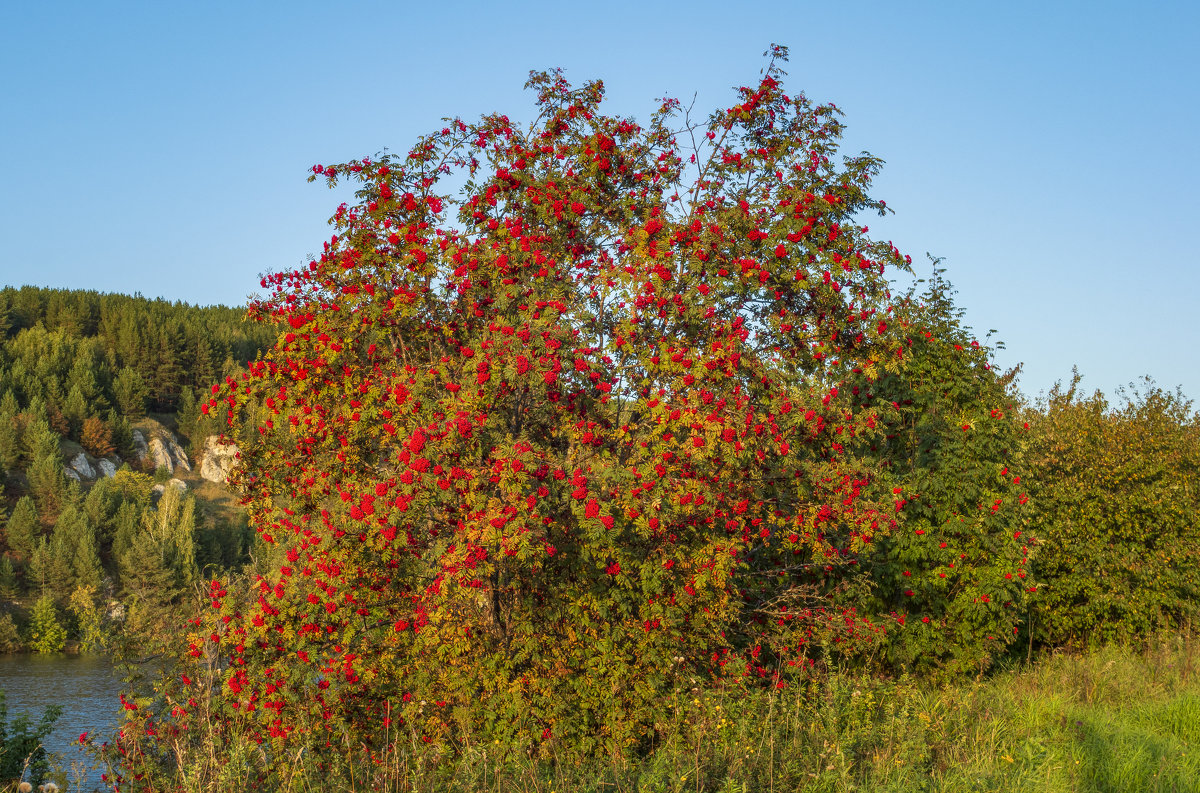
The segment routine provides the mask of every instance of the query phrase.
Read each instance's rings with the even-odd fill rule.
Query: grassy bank
[[[874,680],[844,675],[777,692],[738,696],[699,692],[671,704],[660,727],[660,738],[652,751],[636,761],[588,767],[495,757],[484,746],[470,748],[458,762],[435,773],[403,762],[386,772],[386,787],[399,790],[592,791],[998,791],[1200,791],[1200,639],[1166,639],[1145,653],[1111,647],[1079,657],[1056,656],[998,673],[984,681],[937,688],[910,680]]]

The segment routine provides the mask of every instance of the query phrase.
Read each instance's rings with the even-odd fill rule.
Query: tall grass
[[[298,756],[285,789],[297,791],[376,790],[412,793],[509,793],[735,793],[846,792],[868,793],[1000,791],[1007,793],[1128,793],[1132,791],[1200,791],[1200,638],[1170,636],[1143,652],[1113,646],[1080,656],[1054,655],[999,671],[987,679],[955,685],[933,685],[909,678],[881,679],[840,672],[781,690],[744,692],[696,690],[664,703],[654,740],[636,756],[577,762],[557,755],[549,744],[541,759],[505,754],[500,747],[471,743],[453,760],[439,755],[436,746],[398,744],[384,757],[366,758],[347,745],[340,767],[322,769],[319,776]],[[241,759],[224,755],[222,784],[180,768],[178,788],[190,791],[242,788],[254,763],[250,755]]]
[[[877,793],[909,791],[1002,791],[1014,793],[1169,791],[1200,792],[1200,639],[1176,637],[1162,640],[1146,653],[1112,646],[1083,656],[1055,655],[998,673],[984,681],[930,687],[912,679],[883,680],[837,673],[802,687],[747,695],[701,691],[668,703],[653,748],[639,759],[582,766],[497,758],[478,748],[437,772],[428,769],[392,780],[396,790],[519,791],[542,793],[647,793],[796,791]]]

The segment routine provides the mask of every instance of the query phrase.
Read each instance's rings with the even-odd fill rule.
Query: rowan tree
[[[538,116],[527,126],[495,114],[471,124],[455,119],[402,155],[314,167],[312,179],[358,184],[357,203],[338,207],[322,254],[304,267],[263,277],[270,296],[251,305],[252,316],[281,326],[276,345],[238,377],[227,377],[202,407],[244,439],[235,483],[243,492],[266,559],[250,582],[212,580],[205,612],[190,623],[184,681],[155,706],[134,711],[118,749],[131,788],[159,783],[143,758],[164,757],[158,733],[261,742],[263,784],[295,772],[285,757],[328,758],[331,744],[361,746],[367,759],[411,741],[453,749],[470,740],[498,741],[510,751],[618,754],[649,740],[664,697],[702,682],[783,687],[818,659],[873,652],[884,627],[864,611],[864,559],[896,525],[898,510],[888,467],[872,450],[897,410],[859,388],[906,364],[906,330],[891,317],[888,269],[909,266],[893,245],[872,240],[863,217],[887,209],[866,192],[880,160],[839,156],[840,112],[782,88],[784,48],[775,47],[761,79],[704,121],[667,99],[645,125],[603,113],[601,82],[573,88],[558,71],[531,74]],[[201,775],[220,771],[179,740],[168,760]],[[219,728],[189,718],[219,712]]]

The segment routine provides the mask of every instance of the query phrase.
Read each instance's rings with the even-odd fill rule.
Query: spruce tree
[[[61,652],[65,646],[66,632],[60,622],[54,600],[50,595],[44,595],[36,602],[29,631],[28,646],[35,652],[43,654],[49,654]]]
[[[0,596],[6,600],[11,600],[17,597],[19,591],[19,587],[15,571],[11,559],[7,556],[0,556]]]
[[[182,591],[177,585],[178,576],[167,561],[165,547],[148,532],[140,532],[134,539],[130,547],[118,557],[118,571],[122,589],[129,598],[152,609],[166,606]]]
[[[49,539],[43,537],[33,552],[28,566],[27,585],[32,592],[35,588],[40,595],[50,595],[56,597],[66,597],[73,589],[73,573],[71,565],[72,550],[64,541],[61,535],[55,535]]]
[[[20,558],[26,560],[30,559],[36,546],[41,533],[41,524],[39,520],[34,500],[31,496],[26,495],[19,499],[8,519],[5,529],[5,537],[8,548]]]
[[[147,397],[149,392],[144,379],[138,371],[129,367],[124,367],[117,374],[112,384],[113,394],[118,410],[123,416],[134,419],[141,417],[145,414]]]
[[[79,586],[99,587],[102,571],[98,554],[95,531],[88,521],[85,512],[74,504],[67,504],[55,525],[51,543],[52,549],[62,548],[69,572],[65,576],[61,582],[55,582],[54,589],[59,592],[69,592]]]
[[[0,468],[11,471],[16,469],[19,461],[21,452],[20,437],[17,424],[16,411],[6,409],[4,405],[0,404]]]
[[[70,390],[62,406],[62,413],[68,424],[69,429],[67,434],[71,437],[78,438],[82,429],[85,420],[91,411],[80,387],[75,384]]]

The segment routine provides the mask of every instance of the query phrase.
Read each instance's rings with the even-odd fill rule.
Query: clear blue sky
[[[530,69],[562,66],[574,82],[603,78],[613,111],[645,118],[661,95],[692,96],[704,111],[731,100],[731,87],[755,80],[770,42],[791,46],[789,86],[846,111],[848,152],[870,151],[888,162],[874,189],[897,213],[871,231],[923,262],[925,251],[944,257],[972,327],[1003,339],[1002,366],[1024,361],[1023,391],[1034,396],[1079,366],[1085,387],[1112,390],[1144,375],[1200,398],[1200,266],[1195,239],[1199,230],[1200,8],[1194,3],[1024,2],[673,2],[278,2],[46,2],[0,6],[0,143],[8,161],[0,169],[0,284],[31,284],[144,294],[203,304],[243,304],[262,272],[294,267],[318,250],[339,195],[304,182],[310,166],[406,147],[445,116],[475,117],[492,110],[527,119],[532,103],[521,87]]]

